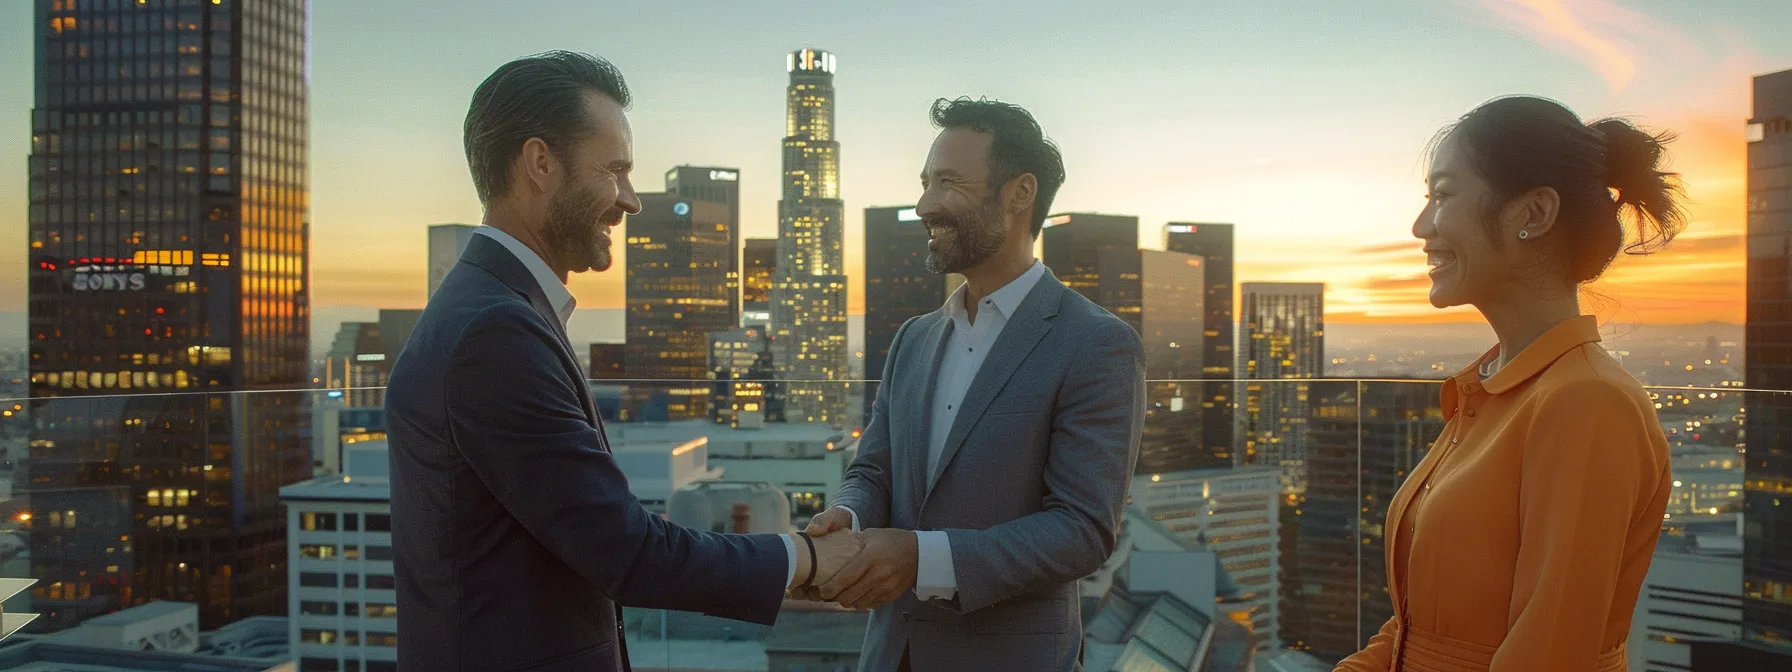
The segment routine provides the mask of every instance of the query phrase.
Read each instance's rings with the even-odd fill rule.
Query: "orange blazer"
[[[1659,536],[1671,482],[1669,451],[1651,400],[1640,384],[1600,347],[1596,318],[1581,315],[1553,328],[1484,382],[1478,367],[1498,352],[1492,351],[1445,383],[1441,400],[1448,424],[1391,502],[1384,529],[1390,593],[1396,613],[1362,650],[1336,667],[1349,672],[1620,672],[1626,669],[1626,641],[1636,600]]]

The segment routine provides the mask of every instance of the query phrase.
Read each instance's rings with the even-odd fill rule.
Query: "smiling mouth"
[[[1430,268],[1428,272],[1429,276],[1436,277],[1441,271],[1454,265],[1456,261],[1456,256],[1454,253],[1442,251],[1428,251],[1427,256],[1427,261]]]

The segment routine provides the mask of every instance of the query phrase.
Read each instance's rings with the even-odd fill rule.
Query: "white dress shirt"
[[[1008,284],[982,298],[974,323],[965,304],[967,285],[960,285],[947,300],[945,306],[953,325],[947,337],[932,395],[929,441],[927,447],[927,473],[929,488],[942,466],[940,461],[949,434],[965,396],[994,344],[1017,308],[1044,275],[1045,267],[1036,259],[1032,266]],[[919,600],[954,599],[958,592],[949,538],[944,531],[917,531],[917,576],[914,591]],[[852,518],[853,530],[860,530],[857,513],[847,509]]]
[[[576,299],[547,264],[528,246],[498,228],[482,224],[473,233],[486,236],[501,244],[523,263],[540,286],[559,319],[564,330],[576,307]],[[788,535],[780,535],[786,551],[787,561],[787,571],[786,586],[794,580],[797,567],[797,558],[794,543]]]

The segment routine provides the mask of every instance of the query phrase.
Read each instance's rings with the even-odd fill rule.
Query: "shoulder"
[[[1101,347],[1117,345],[1134,350],[1142,350],[1142,342],[1138,333],[1126,322],[1069,288],[1065,288],[1060,299],[1058,321],[1069,328],[1074,337],[1088,346]]]
[[[1596,344],[1590,342],[1564,354],[1539,377],[1534,393],[1538,401],[1547,407],[1559,410],[1571,410],[1578,414],[1597,414],[1602,418],[1629,417],[1653,422],[1652,400],[1641,384]]]

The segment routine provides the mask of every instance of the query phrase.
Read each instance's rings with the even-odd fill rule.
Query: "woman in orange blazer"
[[[1620,250],[1644,254],[1666,244],[1683,226],[1676,179],[1658,169],[1667,135],[1650,135],[1619,119],[1587,124],[1557,103],[1527,96],[1494,99],[1464,116],[1433,143],[1426,205],[1412,227],[1428,254],[1431,304],[1439,308],[1471,304],[1491,323],[1499,345],[1444,384],[1441,403],[1449,422],[1392,501],[1384,530],[1394,615],[1364,648],[1336,668],[1351,672],[1617,672],[1627,669],[1625,644],[1635,603],[1658,538],[1671,481],[1669,452],[1648,393],[1600,347],[1596,319],[1580,313],[1578,289],[1601,275]]]

